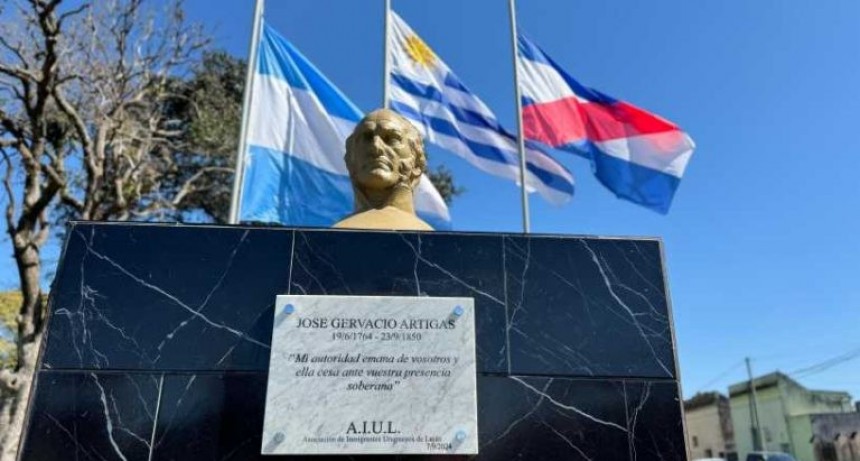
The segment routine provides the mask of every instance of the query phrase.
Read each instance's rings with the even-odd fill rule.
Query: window
[[[698,440],[697,436],[693,436],[692,438],[692,442],[694,447],[698,447]]]

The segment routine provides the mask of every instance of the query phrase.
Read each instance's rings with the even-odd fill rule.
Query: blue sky
[[[860,152],[854,143],[860,109],[860,1],[832,0],[823,3],[779,0],[690,2],[686,0],[588,2],[565,0],[519,0],[519,25],[575,78],[606,93],[662,115],[683,127],[698,144],[669,215],[663,216],[616,198],[595,181],[586,162],[560,152],[555,155],[576,175],[577,192],[571,204],[554,208],[538,197],[531,198],[533,231],[542,233],[659,236],[664,239],[685,397],[699,390],[722,389],[746,376],[740,361],[749,355],[758,374],[778,369],[787,372],[860,348],[860,255],[857,174],[860,169]],[[268,0],[266,20],[291,41],[364,111],[382,105],[382,0]],[[490,107],[506,127],[515,128],[510,35],[506,0],[393,0],[394,8]],[[447,164],[468,190],[451,209],[458,230],[520,231],[519,193],[514,184],[483,174],[449,153],[431,148],[431,164]],[[188,18],[205,23],[215,35],[215,45],[241,57],[247,55],[253,0],[187,0]],[[813,388],[847,390],[860,399],[860,357],[799,381]],[[12,267],[0,271],[2,286],[15,286]]]

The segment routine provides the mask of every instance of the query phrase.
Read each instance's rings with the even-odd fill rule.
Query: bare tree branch
[[[74,17],[90,8],[90,5],[85,3],[78,7],[68,11],[61,14],[58,20],[58,28],[61,29],[64,22],[69,19]]]
[[[12,45],[7,39],[4,34],[0,34],[0,46],[5,48],[18,58],[20,65],[24,66],[25,69],[29,68],[29,62],[24,54],[24,48],[23,44],[19,42],[17,45]]]
[[[86,152],[92,151],[92,140],[85,122],[74,107],[67,101],[59,84],[53,88],[52,94],[62,112],[72,121],[78,136],[78,141],[82,144],[81,148],[85,151],[84,155],[90,155]]]
[[[12,174],[14,170],[13,164],[11,157],[5,149],[0,148],[0,155],[2,155],[6,168],[3,181],[3,185],[7,201],[5,209],[5,216],[7,231],[14,228],[14,217],[16,213],[15,204],[16,203],[15,196],[12,184]]]
[[[80,0],[69,6],[68,0],[22,0],[3,4],[16,6],[6,11],[0,29],[0,160],[5,167],[1,185],[7,201],[3,215],[18,271],[23,301],[19,311],[16,343],[18,360],[14,369],[0,370],[0,394],[15,396],[8,404],[0,400],[0,456],[3,461],[18,437],[14,422],[20,422],[29,388],[27,375],[38,355],[32,352],[44,326],[44,299],[41,289],[41,248],[51,238],[52,223],[64,218],[95,219],[147,219],[165,213],[175,217],[187,199],[207,187],[211,174],[224,174],[207,168],[206,162],[180,164],[175,160],[185,158],[181,137],[186,134],[181,124],[170,124],[168,104],[176,104],[170,89],[198,59],[208,40],[199,28],[185,21],[180,0],[173,1],[166,15],[141,0]]]
[[[178,192],[174,197],[172,204],[176,206],[190,193],[191,193],[196,182],[200,181],[204,176],[214,172],[219,172],[232,173],[233,169],[225,167],[205,167],[200,169],[183,183]]]

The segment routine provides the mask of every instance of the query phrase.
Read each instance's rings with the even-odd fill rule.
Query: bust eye
[[[388,134],[390,135],[386,135],[385,140],[386,144],[391,145],[399,145],[401,142],[401,138],[399,135],[393,134]]]

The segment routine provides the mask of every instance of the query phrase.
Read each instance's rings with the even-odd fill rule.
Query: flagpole
[[[384,7],[385,11],[384,22],[384,68],[383,91],[383,107],[387,109],[389,106],[389,85],[391,65],[390,58],[390,22],[391,0],[384,0]]]
[[[237,224],[239,221],[242,190],[244,180],[245,160],[248,146],[247,137],[250,107],[252,103],[252,91],[254,78],[256,71],[262,21],[265,0],[255,0],[255,6],[253,19],[252,34],[249,49],[243,98],[243,104],[239,143],[235,159],[235,168],[228,224]]]
[[[518,33],[516,23],[516,11],[515,0],[509,0],[509,9],[512,40],[512,46],[514,70],[515,95],[516,99],[516,112],[518,135],[518,148],[520,159],[520,177],[522,209],[523,229],[524,233],[530,233],[530,224],[528,195],[526,187],[526,161],[524,139],[524,132],[522,120],[522,107],[518,68]]]

